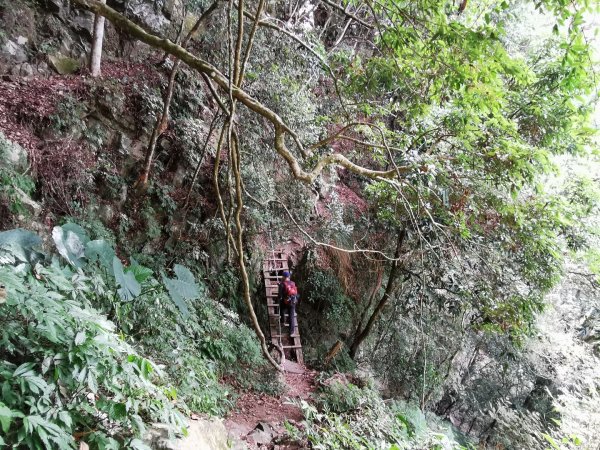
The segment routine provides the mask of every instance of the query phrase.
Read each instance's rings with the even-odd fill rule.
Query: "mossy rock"
[[[49,56],[49,61],[52,68],[58,73],[62,75],[72,74],[78,71],[81,66],[79,61],[61,54]]]

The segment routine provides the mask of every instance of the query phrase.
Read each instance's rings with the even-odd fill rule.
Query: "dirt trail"
[[[286,368],[285,379],[286,391],[279,397],[262,394],[248,393],[243,394],[238,400],[235,407],[227,418],[225,424],[231,435],[247,443],[249,449],[274,448],[266,444],[255,443],[253,437],[255,436],[254,431],[260,423],[267,424],[272,431],[271,433],[274,437],[285,431],[283,424],[287,421],[293,423],[302,421],[303,417],[300,408],[288,403],[292,400],[308,399],[315,390],[315,378],[317,373],[295,363],[286,361]],[[285,449],[299,448],[288,446],[280,446],[276,448]]]

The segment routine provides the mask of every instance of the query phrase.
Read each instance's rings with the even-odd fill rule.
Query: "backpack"
[[[286,281],[282,282],[283,286],[284,301],[287,305],[292,304],[296,305],[298,298],[298,291],[296,286],[294,282],[290,280],[291,281]]]

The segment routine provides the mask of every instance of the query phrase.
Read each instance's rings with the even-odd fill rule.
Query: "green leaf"
[[[141,440],[139,439],[133,439],[129,444],[129,448],[133,450],[151,450],[151,447],[150,447]]]
[[[60,411],[58,415],[58,416],[60,420],[67,428],[71,429],[73,425],[73,423],[71,415],[68,411]]]
[[[73,223],[68,223],[62,226],[55,226],[52,232],[52,236],[60,255],[72,265],[79,268],[83,266],[85,254],[85,246],[89,240],[89,239],[84,229],[78,225]]]
[[[178,308],[184,317],[190,316],[186,301],[196,299],[199,295],[199,290],[192,273],[185,267],[181,265],[174,265],[174,271],[177,276],[177,279],[169,279],[162,273],[162,278],[171,298]]]
[[[41,246],[41,239],[35,233],[22,229],[15,229],[7,231],[0,232],[0,264],[13,264],[16,262],[27,262],[33,265],[37,261],[43,258],[42,254],[34,249]]]
[[[109,270],[112,270],[112,264],[115,253],[112,247],[104,240],[95,240],[88,242],[85,246],[85,255],[91,262],[98,261],[101,266]]]
[[[13,413],[11,409],[10,409],[1,402],[0,403],[0,427],[5,434],[8,433],[9,428],[13,417]]]
[[[111,411],[111,418],[116,420],[120,420],[126,417],[127,413],[126,405],[123,403],[115,403],[112,407],[110,413]]]
[[[81,331],[76,334],[74,342],[76,346],[78,346],[85,342],[86,338],[86,333],[83,331]]]
[[[132,300],[141,294],[141,286],[136,279],[132,272],[125,273],[123,266],[119,258],[115,256],[113,259],[113,270],[116,282],[121,287],[117,290],[119,295],[123,301],[130,301]]]
[[[544,438],[554,449],[559,450],[560,450],[560,447],[556,442],[550,435],[543,433],[542,435]]]
[[[182,265],[176,264],[173,269],[179,280],[184,282],[195,286],[196,285],[195,278],[191,271],[189,269]]]
[[[34,369],[36,365],[35,363],[31,362],[27,363],[24,363],[19,366],[13,373],[13,377],[24,376],[29,376],[35,373],[32,369]]]
[[[140,265],[134,258],[130,258],[131,264],[128,268],[125,269],[126,274],[128,272],[132,272],[136,280],[140,283],[144,282],[153,275],[153,271],[147,267]]]

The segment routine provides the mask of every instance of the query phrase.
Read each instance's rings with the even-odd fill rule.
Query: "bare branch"
[[[325,4],[329,5],[341,12],[348,17],[354,20],[369,29],[373,29],[376,28],[372,25],[366,22],[348,11],[348,8],[344,8],[344,7],[330,0],[322,0]]]
[[[303,228],[294,217],[284,203],[278,200],[270,199],[262,202],[251,194],[246,190],[244,190],[245,194],[253,201],[264,208],[270,203],[275,203],[281,206],[299,231],[313,244],[317,246],[325,247],[345,253],[354,254],[352,253],[371,254],[376,254],[389,261],[396,261],[404,258],[397,258],[391,257],[384,252],[378,250],[357,248],[349,249],[318,241]]]

